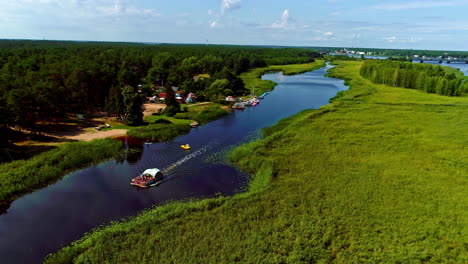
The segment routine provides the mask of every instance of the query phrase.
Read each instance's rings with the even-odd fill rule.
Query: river
[[[437,65],[446,66],[458,69],[465,75],[468,75],[468,64],[464,63],[446,63],[446,61],[442,63],[439,63],[439,61],[424,61],[424,63],[433,64]],[[413,60],[414,63],[419,63],[421,62],[417,60]]]
[[[15,200],[4,214],[0,215],[0,253],[1,263],[40,263],[46,255],[67,245],[95,227],[138,214],[142,210],[170,201],[194,198],[213,197],[220,195],[231,195],[243,191],[248,182],[248,176],[225,162],[225,153],[234,146],[260,137],[260,130],[305,109],[316,108],[328,104],[329,99],[338,92],[347,89],[342,80],[325,77],[326,71],[333,66],[328,66],[315,71],[293,76],[285,76],[280,73],[267,73],[261,78],[275,81],[279,84],[258,106],[235,112],[225,117],[194,129],[187,135],[181,136],[170,142],[147,144],[140,142],[129,142],[132,151],[126,155],[71,173],[56,183]],[[131,179],[146,169],[155,167],[166,170],[166,181],[157,187],[146,189],[139,189],[129,185]],[[179,145],[189,143],[193,149],[188,152],[181,149]]]

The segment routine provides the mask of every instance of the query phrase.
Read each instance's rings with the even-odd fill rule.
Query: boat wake
[[[204,153],[212,147],[211,145],[208,145],[188,155],[174,163],[168,167],[162,170],[163,174],[167,174],[173,170],[177,167],[186,162]]]

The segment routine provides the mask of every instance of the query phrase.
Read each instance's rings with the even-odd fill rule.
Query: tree
[[[137,86],[139,82],[138,76],[137,75],[131,68],[127,68],[125,63],[124,63],[121,68],[118,74],[117,78],[120,86],[127,86],[125,85],[133,86]]]
[[[128,125],[138,125],[143,123],[143,116],[142,109],[143,99],[141,95],[137,92],[136,88],[129,86],[125,86],[122,90],[123,103],[125,108],[124,117],[124,122]]]
[[[175,66],[176,65],[176,61],[175,57],[171,54],[167,52],[163,52],[158,54],[153,58],[152,66],[148,72],[148,74],[146,78],[145,77],[146,81],[152,84],[156,83],[159,80],[167,81],[171,68]]]
[[[0,97],[0,126],[5,126],[10,125],[12,121],[11,118],[11,114],[8,106],[6,100],[2,97]]]
[[[194,56],[192,56],[187,58],[186,58],[182,61],[181,66],[182,71],[186,72],[188,75],[192,75],[198,73],[199,73],[199,69],[198,58]]]
[[[15,89],[9,92],[7,100],[9,111],[12,115],[12,121],[19,126],[30,130],[35,132],[37,117],[38,119],[36,101],[31,89],[24,88],[26,89]]]
[[[112,86],[110,90],[109,89],[109,94],[107,98],[106,99],[105,106],[105,110],[110,113],[116,116],[117,120],[122,120],[122,116],[125,114],[125,107],[123,102],[123,98],[122,91],[119,86]]]
[[[229,81],[226,79],[218,79],[211,84],[210,87],[205,90],[204,94],[206,98],[213,102],[217,102],[223,100],[226,95],[231,95],[233,91],[230,89],[231,85]]]
[[[166,90],[167,97],[165,101],[166,101],[166,107],[164,111],[165,114],[169,116],[173,116],[174,115],[178,112],[180,111],[180,106],[178,102],[175,98],[175,94],[174,91],[170,85],[167,85]]]

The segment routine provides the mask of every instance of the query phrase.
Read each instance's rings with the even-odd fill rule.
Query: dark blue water
[[[258,106],[235,112],[223,118],[192,130],[189,134],[177,138],[171,142],[138,145],[134,152],[119,158],[69,174],[63,180],[14,201],[6,213],[0,216],[0,263],[40,263],[47,254],[55,251],[79,238],[85,233],[95,227],[136,214],[142,210],[168,201],[224,195],[232,195],[243,190],[248,181],[248,175],[225,163],[223,152],[234,146],[253,139],[259,136],[261,128],[273,125],[278,121],[306,109],[315,108],[328,104],[328,100],[338,92],[346,89],[342,80],[324,77],[329,66],[316,71],[294,76],[284,76],[280,73],[266,74],[263,78],[280,83]],[[129,185],[131,179],[146,169],[154,167],[167,170],[166,175],[167,180],[157,187],[146,189],[139,189]],[[181,149],[180,144],[191,144],[192,149],[189,153]]]

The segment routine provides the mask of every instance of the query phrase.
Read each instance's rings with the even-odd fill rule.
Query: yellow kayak
[[[181,145],[181,149],[182,148],[186,150],[189,150],[191,147],[190,148],[189,144],[184,144],[186,145]]]

